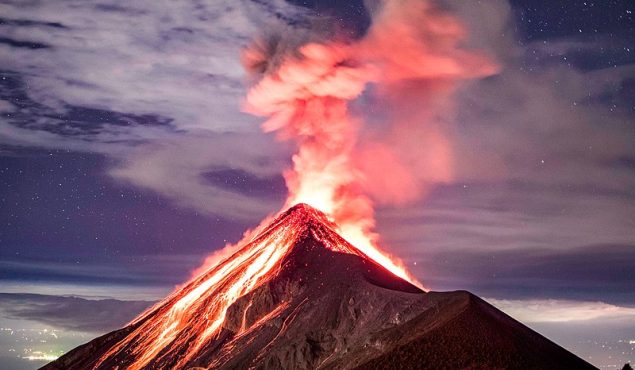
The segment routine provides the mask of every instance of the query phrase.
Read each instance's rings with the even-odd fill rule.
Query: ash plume
[[[264,132],[275,132],[280,140],[292,140],[298,147],[292,159],[293,165],[284,174],[289,193],[284,209],[300,202],[309,204],[323,211],[337,223],[343,236],[352,243],[402,277],[408,275],[396,259],[387,256],[377,248],[377,236],[374,232],[374,203],[398,204],[414,200],[424,195],[430,184],[451,180],[453,153],[442,120],[437,119],[440,113],[451,109],[452,92],[459,81],[485,76],[496,72],[497,68],[491,60],[477,52],[461,49],[461,42],[468,36],[465,27],[454,17],[430,1],[400,0],[372,4],[372,24],[364,36],[356,40],[348,40],[321,30],[303,35],[282,32],[266,39],[258,39],[244,51],[243,63],[253,83],[245,102],[245,111],[267,118],[262,127]],[[366,129],[361,115],[351,114],[349,104],[362,96],[372,86],[367,98],[382,107],[383,121]]]

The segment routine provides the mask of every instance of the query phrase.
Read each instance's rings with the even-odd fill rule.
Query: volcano
[[[307,205],[299,204],[281,214],[255,237],[232,255],[185,285],[141,315],[127,326],[84,344],[42,368],[47,370],[128,369],[449,369],[594,369],[594,367],[503,313],[469,292],[425,292],[410,282],[393,274],[343,239],[325,215]]]

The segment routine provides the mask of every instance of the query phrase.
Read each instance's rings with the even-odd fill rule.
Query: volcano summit
[[[339,236],[324,214],[304,204],[299,204],[281,214],[257,236],[231,256],[202,274],[144,313],[124,328],[107,334],[77,348],[42,369],[48,369],[342,369],[594,369],[590,365],[468,292],[426,292],[382,267]]]

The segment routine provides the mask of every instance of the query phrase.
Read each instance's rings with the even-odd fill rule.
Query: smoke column
[[[284,209],[302,201],[326,213],[340,228],[340,232],[348,241],[397,275],[414,281],[396,258],[388,256],[377,248],[377,236],[374,232],[374,202],[402,203],[416,199],[425,193],[425,187],[431,183],[450,180],[452,176],[452,157],[451,148],[441,129],[430,122],[434,110],[449,98],[454,87],[459,80],[487,75],[496,72],[495,66],[485,57],[459,48],[459,43],[465,39],[466,32],[459,21],[424,0],[400,1],[386,1],[376,10],[373,25],[363,39],[352,42],[330,41],[310,41],[294,48],[284,38],[260,39],[244,52],[243,63],[253,78],[258,79],[247,95],[245,109],[249,112],[267,118],[262,127],[265,132],[277,132],[279,140],[293,140],[298,146],[292,160],[293,166],[284,173],[289,192]],[[391,102],[395,120],[384,125],[384,130],[364,138],[360,137],[361,120],[349,113],[349,103],[359,97],[371,82],[378,90],[377,97]],[[420,118],[415,123],[399,111],[411,112],[414,105]]]

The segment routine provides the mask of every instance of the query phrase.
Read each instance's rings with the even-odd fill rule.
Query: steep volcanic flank
[[[468,292],[427,293],[383,268],[340,237],[325,216],[311,207],[300,204],[282,214],[256,238],[229,258],[190,282],[124,328],[105,335],[75,349],[42,369],[190,369],[194,368],[245,369],[316,369],[388,368],[403,369],[478,368],[594,369],[586,363]]]

